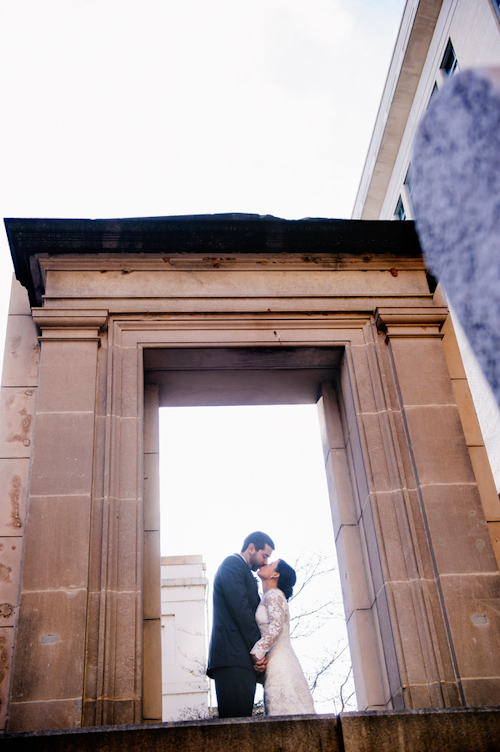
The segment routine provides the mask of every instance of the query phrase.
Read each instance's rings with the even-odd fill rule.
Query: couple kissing
[[[304,675],[290,642],[288,600],[291,596],[296,577],[294,569],[283,560],[269,561],[275,547],[271,538],[263,532],[257,531],[246,537],[241,551],[226,558],[218,569],[214,580],[213,603],[213,624],[207,674],[215,680],[219,718],[252,716],[256,681],[264,683],[264,709],[267,716],[306,714],[315,713],[312,697]],[[263,586],[263,599],[259,597],[257,581],[253,574],[257,570]]]

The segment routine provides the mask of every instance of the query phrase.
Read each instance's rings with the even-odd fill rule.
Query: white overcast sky
[[[3,217],[75,218],[126,217],[237,212],[269,214],[286,218],[317,217],[350,218],[405,1],[401,0],[125,0],[0,0],[1,137],[0,204]],[[212,578],[217,561],[240,546],[242,536],[255,527],[266,527],[277,540],[277,554],[287,558],[320,545],[332,535],[320,460],[305,455],[306,445],[319,455],[315,409],[310,406],[286,419],[262,409],[256,418],[241,412],[232,418],[218,417],[220,450],[215,449],[214,427],[206,426],[206,413],[195,425],[186,416],[176,423],[173,443],[193,451],[200,471],[202,458],[222,472],[243,456],[248,464],[228,478],[229,490],[214,486],[207,473],[198,472],[198,512],[189,516],[206,530],[205,540],[214,537],[212,525],[231,520],[234,524],[212,554],[200,549],[203,541],[181,538],[182,521],[166,547],[170,553],[205,553]],[[0,231],[0,351],[12,268],[4,229]],[[193,509],[181,480],[178,489],[167,491],[175,506]],[[288,427],[280,436],[271,432],[277,424]],[[250,454],[257,445],[264,451],[259,458]],[[268,463],[271,474],[265,480],[262,466]],[[310,518],[322,519],[314,531]],[[315,479],[305,473],[318,466]],[[312,498],[324,511],[313,511]],[[252,441],[251,422],[258,424]],[[291,488],[279,480],[292,478]],[[281,499],[279,513],[272,505]],[[174,416],[164,420],[174,427]]]
[[[1,114],[0,209],[3,217],[75,218],[126,217],[235,212],[270,214],[286,218],[313,216],[345,218],[350,217],[404,5],[402,0],[149,0],[0,0],[0,88]],[[1,353],[11,263],[5,232],[0,227],[0,349]]]

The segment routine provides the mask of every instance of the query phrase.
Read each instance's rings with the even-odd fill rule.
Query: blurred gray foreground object
[[[429,269],[443,285],[497,400],[500,403],[500,69],[485,69],[458,73],[434,96],[420,125],[415,141],[413,155],[414,183],[413,194],[417,230]]]

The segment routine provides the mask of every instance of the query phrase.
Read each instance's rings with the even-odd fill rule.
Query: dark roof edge
[[[211,256],[230,253],[269,254],[283,253],[309,255],[320,254],[389,255],[418,258],[422,255],[413,222],[391,222],[313,218],[294,220],[250,214],[216,214],[212,215],[187,215],[163,217],[111,219],[20,219],[10,218],[4,220],[17,279],[27,288],[32,304],[40,303],[40,293],[35,290],[39,283],[33,279],[33,257],[41,253],[53,255],[64,254],[155,254],[200,253]]]

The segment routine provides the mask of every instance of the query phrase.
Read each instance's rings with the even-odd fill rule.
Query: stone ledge
[[[351,712],[334,715],[300,716],[242,719],[218,719],[172,723],[101,727],[47,731],[36,731],[1,735],[2,748],[5,752],[21,750],[28,752],[129,752],[234,752],[253,752],[258,749],[267,752],[429,752],[493,752],[500,749],[500,707],[427,710]]]
[[[338,718],[332,715],[319,716],[291,716],[284,718],[218,719],[170,723],[87,728],[66,730],[25,732],[0,736],[2,752],[18,751],[29,752],[128,752],[232,752],[254,752],[258,750],[273,752],[341,752]]]

